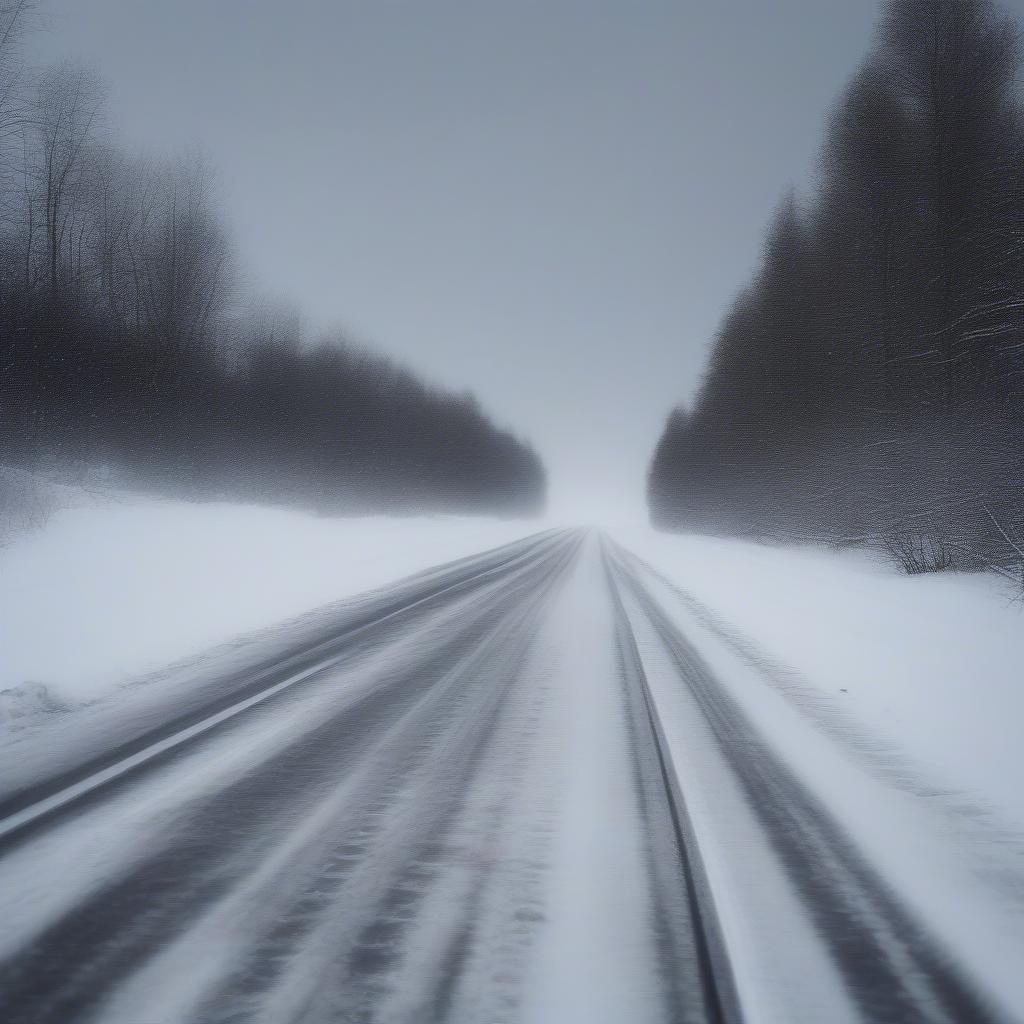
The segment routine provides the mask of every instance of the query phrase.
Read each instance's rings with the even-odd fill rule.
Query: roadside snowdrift
[[[41,528],[13,535],[0,550],[0,692],[0,720],[29,713],[32,708],[91,700],[118,685],[239,635],[270,626],[326,603],[374,588],[441,563],[497,546],[542,529],[531,520],[505,521],[463,517],[326,519],[295,511],[223,504],[192,504],[125,495],[102,496],[60,487],[61,505]]]

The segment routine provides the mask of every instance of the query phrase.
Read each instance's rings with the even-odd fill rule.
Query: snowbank
[[[1024,752],[1018,735],[1024,710],[1024,609],[1000,579],[982,574],[951,573],[906,577],[865,554],[767,546],[735,540],[668,534],[639,528],[615,530],[614,537],[715,616],[725,629],[750,642],[779,675],[794,669],[794,690],[813,691],[819,712],[857,724],[861,735],[878,740],[878,750],[891,750],[939,794],[993,811],[1011,828],[1024,832],[1024,792],[1018,783],[1024,771]]]
[[[242,634],[271,625],[337,599],[357,594],[435,565],[503,544],[541,529],[535,522],[453,517],[327,519],[295,511],[223,504],[192,504],[126,495],[84,495],[80,502],[65,492],[63,504],[40,529],[20,532],[0,548],[0,691],[13,691],[0,706],[23,707],[22,694],[46,692],[49,701],[74,703],[90,700],[117,685]]]

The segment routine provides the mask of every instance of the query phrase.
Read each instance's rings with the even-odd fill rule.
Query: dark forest
[[[32,5],[22,2],[0,9],[0,462],[46,472],[69,473],[166,495],[286,504],[331,513],[458,511],[507,515],[533,514],[544,505],[544,469],[532,447],[492,424],[471,396],[434,389],[404,368],[335,337],[309,339],[298,316],[248,295],[203,158],[160,159],[136,157],[110,141],[102,82],[89,70],[67,65],[36,72],[19,59],[21,35],[31,27]]]
[[[877,544],[910,573],[948,568],[989,568],[1020,580],[1024,556],[1024,121],[1020,97],[1021,46],[1018,26],[984,0],[900,0],[884,7],[872,49],[838,101],[827,125],[815,184],[808,197],[785,196],[767,232],[760,268],[723,318],[705,377],[690,410],[676,409],[669,418],[649,468],[648,501],[657,526],[769,538]]]

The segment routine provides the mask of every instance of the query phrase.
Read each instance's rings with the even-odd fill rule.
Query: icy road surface
[[[845,832],[841,817],[807,788],[680,628],[641,565],[597,532],[553,531],[412,578],[356,601],[212,683],[89,717],[51,733],[47,767],[27,756],[0,762],[0,1019],[8,1024],[302,1022],[588,1022],[978,1022],[1014,1019],[1010,1010],[923,925]]]

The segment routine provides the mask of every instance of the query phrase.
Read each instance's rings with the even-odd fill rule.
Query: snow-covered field
[[[327,603],[372,589],[432,566],[504,544],[542,528],[533,521],[451,517],[419,518],[323,518],[295,511],[223,504],[191,504],[126,494],[104,495],[62,486],[55,489],[57,507],[41,527],[12,534],[0,549],[0,691],[27,687],[30,703],[44,687],[49,699],[72,704],[96,698],[116,686],[238,636],[273,625]]]

